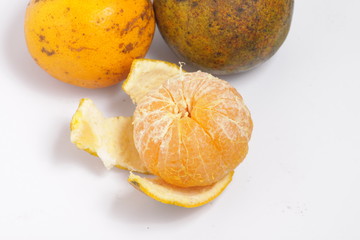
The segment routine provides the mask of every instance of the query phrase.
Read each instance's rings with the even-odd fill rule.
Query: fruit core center
[[[189,110],[188,109],[187,107],[186,109],[182,109],[179,113],[181,114],[180,117],[181,118],[187,117],[191,118],[191,114]]]
[[[180,119],[183,118],[187,117],[191,118],[191,110],[192,108],[189,102],[188,103],[185,99],[179,102],[175,102],[175,107],[174,112]]]

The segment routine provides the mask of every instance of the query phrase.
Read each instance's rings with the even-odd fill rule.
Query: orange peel
[[[211,185],[203,187],[194,187],[184,188],[175,186],[167,183],[159,177],[151,178],[150,177],[144,178],[132,173],[131,172],[128,180],[130,184],[140,191],[144,193],[154,199],[163,203],[175,205],[188,208],[192,208],[196,207],[201,206],[211,201],[221,194],[232,180],[233,172],[231,172],[221,180]]]
[[[101,159],[105,166],[105,167],[109,169],[115,166],[119,168],[143,173],[147,173],[147,169],[141,160],[133,142],[132,131],[132,117],[119,117],[105,118],[103,115],[94,104],[92,100],[84,98],[80,102],[79,106],[72,119],[70,124],[71,134],[71,142],[75,144],[78,148],[86,151],[93,155],[97,156]]]
[[[175,64],[163,61],[158,60],[146,59],[137,59],[133,61],[133,62],[128,76],[124,82],[122,86],[124,92],[130,96],[134,103],[137,103],[150,91],[157,88],[167,80],[183,72],[182,68]]]

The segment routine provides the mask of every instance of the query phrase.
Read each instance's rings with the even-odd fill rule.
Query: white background
[[[360,25],[360,0],[297,0],[290,34],[282,47],[272,59],[256,69],[247,73],[224,77],[242,94],[253,115],[254,130],[247,159],[237,168],[233,181],[220,197],[208,205],[193,209],[187,209],[160,203],[138,192],[127,183],[128,172],[117,169],[107,171],[98,159],[76,148],[69,142],[69,122],[77,107],[79,98],[90,97],[107,116],[131,115],[134,108],[128,96],[122,92],[120,85],[100,90],[83,89],[65,84],[52,78],[37,66],[27,52],[23,34],[23,21],[27,0],[7,1],[1,0],[0,6],[3,11],[0,15],[0,157],[0,239],[128,239],[238,239],[263,240],[302,239],[351,240],[360,239]],[[157,33],[147,57],[176,62],[178,61]]]

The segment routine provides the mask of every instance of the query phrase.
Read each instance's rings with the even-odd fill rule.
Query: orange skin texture
[[[248,151],[248,143],[250,139],[253,126],[249,111],[243,102],[241,95],[228,83],[203,72],[187,73],[169,80],[158,89],[150,92],[138,103],[134,115],[134,141],[140,157],[144,161],[147,168],[151,173],[158,176],[168,183],[180,187],[206,186],[218,182],[237,167],[244,159]]]
[[[158,27],[163,37],[170,47],[183,61],[191,63],[201,70],[215,74],[228,74],[246,71],[252,69],[273,56],[280,47],[286,38],[289,31],[292,17],[294,2],[293,0],[228,0],[224,1],[204,0],[154,0],[154,8]]]
[[[25,18],[25,34],[28,50],[38,65],[54,77],[64,82],[86,88],[100,88],[113,85],[124,79],[129,72],[131,64],[134,59],[144,57],[152,41],[155,27],[154,13],[150,0],[31,0],[28,5]]]

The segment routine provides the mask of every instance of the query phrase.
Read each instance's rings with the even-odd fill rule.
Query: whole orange
[[[99,88],[113,85],[124,79],[129,72],[132,61],[137,58],[145,57],[154,35],[155,23],[151,0],[53,0],[49,1],[41,0],[31,0],[28,5],[25,18],[25,34],[28,50],[38,65],[54,77],[64,82],[87,88]]]

